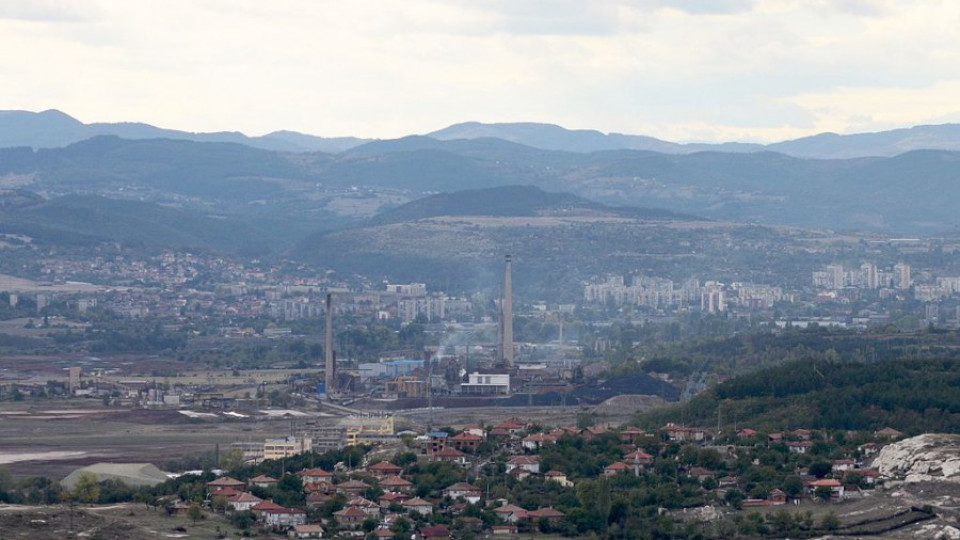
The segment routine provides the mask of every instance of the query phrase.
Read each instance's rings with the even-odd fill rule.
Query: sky
[[[458,122],[545,122],[573,128],[648,135],[672,141],[779,141],[823,132],[854,133],[960,121],[960,2],[951,0],[48,0],[3,0],[0,4],[0,110],[61,110],[86,123],[136,121],[186,131],[240,131],[253,136],[283,129],[324,136],[396,137],[433,131]]]

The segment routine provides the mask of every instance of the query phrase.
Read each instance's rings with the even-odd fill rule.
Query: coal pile
[[[679,401],[680,391],[670,384],[642,373],[613,378],[596,383],[579,387],[572,392],[570,397],[575,398],[584,404],[597,404],[619,395],[648,395],[660,397],[667,401]]]

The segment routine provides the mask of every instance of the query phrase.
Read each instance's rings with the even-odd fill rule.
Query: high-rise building
[[[865,288],[874,289],[879,288],[879,277],[878,270],[875,264],[869,263],[863,263],[860,268],[861,272],[861,286]]]
[[[845,273],[843,266],[839,264],[832,264],[825,267],[830,276],[829,280],[831,284],[830,289],[843,289],[846,285]]]
[[[899,263],[894,266],[894,284],[897,289],[905,290],[911,288],[911,269],[909,265],[905,263]]]

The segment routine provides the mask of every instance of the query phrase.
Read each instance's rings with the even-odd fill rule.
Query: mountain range
[[[200,142],[222,142],[237,143],[268,150],[295,152],[339,152],[363,143],[364,140],[351,137],[323,138],[290,131],[277,131],[256,138],[237,132],[195,133],[156,127],[148,124],[134,122],[85,124],[63,112],[55,110],[36,112],[8,110],[0,112],[0,148],[14,147],[49,148],[62,147],[101,135],[110,135],[128,139],[152,139],[159,138],[176,139]]]
[[[809,247],[834,235],[829,229],[892,235],[934,235],[957,229],[956,200],[960,199],[960,152],[935,149],[913,150],[886,157],[810,158],[728,144],[729,151],[679,151],[662,141],[528,124],[461,124],[433,134],[372,141],[353,140],[336,151],[302,151],[311,137],[286,133],[302,150],[261,148],[240,134],[208,134],[228,140],[190,140],[174,132],[145,138],[99,135],[63,146],[0,148],[0,242],[79,246],[109,243],[126,247],[186,247],[267,257],[280,256],[349,274],[359,273],[384,279],[441,281],[457,278],[464,287],[495,280],[503,252],[516,255],[519,279],[547,290],[574,290],[582,281],[607,272],[641,272],[680,279],[693,274],[760,282],[773,273],[800,286],[808,282],[812,264],[826,264]],[[859,139],[841,137],[835,145],[826,136],[791,143],[834,152],[859,140],[860,149],[918,141],[923,128]],[[19,118],[22,139],[37,119],[82,130],[84,125],[56,112],[0,115],[1,135],[11,141],[10,117]],[[623,148],[604,149],[604,145],[655,144],[659,150]],[[940,140],[944,147],[954,126],[939,126]],[[34,137],[52,139],[49,131],[34,129]]]
[[[670,154],[687,154],[705,151],[740,153],[771,151],[797,157],[832,159],[861,157],[892,156],[919,149],[960,150],[960,124],[927,125],[879,132],[842,135],[827,133],[769,144],[728,142],[724,143],[675,143],[647,136],[613,133],[582,129],[573,130],[550,124],[525,122],[505,123],[464,122],[431,132],[423,136],[440,141],[463,139],[499,139],[539,149],[586,153],[613,150],[642,150]],[[195,133],[162,128],[135,122],[85,124],[63,112],[55,110],[37,112],[0,110],[0,148],[23,146],[34,148],[50,148],[61,147],[100,135],[112,135],[127,139],[169,138],[201,142],[231,142],[274,151],[340,153],[373,141],[358,137],[321,137],[290,131],[277,131],[261,136],[248,136],[238,132]]]
[[[16,187],[51,196],[81,194],[157,203],[214,215],[237,218],[282,235],[291,244],[310,233],[353,224],[388,209],[428,195],[515,185],[537,186],[545,191],[567,193],[606,205],[653,208],[715,220],[773,225],[875,231],[897,234],[938,234],[960,225],[954,201],[960,198],[960,152],[921,149],[890,157],[843,159],[797,158],[774,152],[668,154],[637,150],[617,150],[586,153],[539,149],[494,138],[441,140],[420,136],[367,143],[338,154],[276,152],[234,143],[206,143],[167,139],[128,140],[112,136],[98,136],[66,147],[34,150],[25,147],[0,149],[0,187]]]

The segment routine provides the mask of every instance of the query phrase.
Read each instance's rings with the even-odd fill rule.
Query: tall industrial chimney
[[[507,366],[512,367],[514,362],[513,326],[512,291],[511,261],[511,255],[506,255],[505,260],[504,292],[502,310],[502,354],[504,362]]]
[[[334,395],[335,373],[334,340],[333,327],[332,304],[332,294],[328,293],[326,297],[326,320],[324,350],[325,350],[325,391],[327,396]]]

